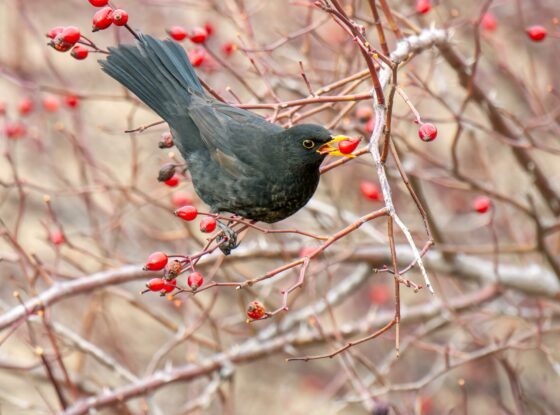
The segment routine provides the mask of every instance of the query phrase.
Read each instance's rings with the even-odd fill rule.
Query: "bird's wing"
[[[237,176],[248,172],[261,164],[270,150],[266,144],[267,138],[282,131],[282,127],[270,123],[258,115],[202,96],[194,95],[188,110],[188,114],[198,129],[202,140],[214,160],[232,175]]]

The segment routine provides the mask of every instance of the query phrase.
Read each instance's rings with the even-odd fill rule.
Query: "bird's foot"
[[[221,229],[222,233],[218,238],[217,241],[219,245],[219,248],[226,256],[230,254],[232,250],[238,246],[237,239],[237,233],[229,227],[218,220],[217,223],[218,227]]]

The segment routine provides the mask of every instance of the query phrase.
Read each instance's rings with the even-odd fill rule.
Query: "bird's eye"
[[[310,149],[314,147],[315,145],[314,141],[310,140],[305,140],[303,141],[303,145],[306,149]]]

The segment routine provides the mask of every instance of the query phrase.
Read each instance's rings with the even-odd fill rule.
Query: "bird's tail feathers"
[[[123,45],[109,49],[110,53],[106,60],[99,61],[104,71],[131,91],[147,105],[168,122],[172,122],[176,118],[186,117],[186,107],[190,101],[193,90],[199,93],[203,93],[203,89],[193,68],[183,48],[172,40],[161,41],[148,35],[139,34],[140,40],[134,45]]]

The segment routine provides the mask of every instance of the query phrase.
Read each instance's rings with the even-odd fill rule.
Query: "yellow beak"
[[[331,144],[337,143],[342,141],[349,140],[351,137],[341,135],[337,136],[333,136],[331,140],[319,147],[317,151],[321,154],[327,154],[331,156],[341,156],[350,158],[354,158],[356,156],[352,153],[346,154],[342,153],[337,147],[333,147]]]

